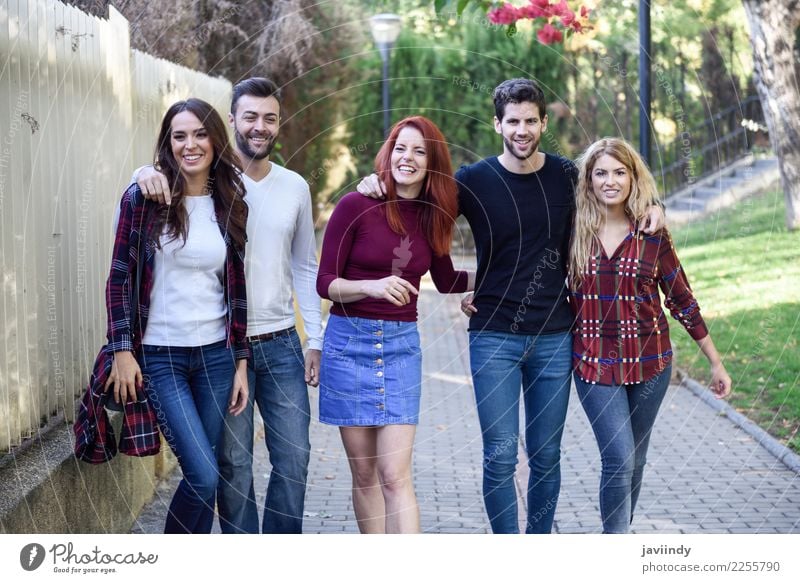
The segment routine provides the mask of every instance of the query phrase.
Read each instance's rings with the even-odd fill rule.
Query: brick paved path
[[[673,385],[668,392],[654,430],[639,510],[633,526],[635,532],[783,533],[800,532],[800,478],[722,415],[717,414],[687,389]],[[459,297],[438,295],[429,282],[424,282],[419,304],[424,370],[422,410],[415,451],[416,487],[424,532],[489,533],[481,496],[481,454],[480,433],[469,375],[466,320],[458,310]],[[317,391],[312,389],[311,460],[304,529],[308,533],[358,532],[350,499],[350,474],[337,429],[316,422]],[[573,390],[563,443],[562,488],[554,531],[562,533],[589,533],[601,530],[596,492],[599,479],[599,457],[593,435]],[[155,500],[144,510],[133,532],[160,532],[163,526],[166,507],[179,479],[180,471],[161,486]],[[269,467],[261,432],[256,439],[254,472],[259,505],[263,503]],[[526,465],[520,464],[518,485],[526,483]],[[524,517],[524,498],[520,497],[520,517]],[[519,460],[526,460],[522,448]]]

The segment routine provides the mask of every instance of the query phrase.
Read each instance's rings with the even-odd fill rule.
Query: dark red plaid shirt
[[[571,303],[576,317],[574,332],[574,366],[578,376],[586,382],[613,385],[643,382],[658,374],[671,362],[672,354],[667,320],[661,306],[659,286],[665,295],[665,305],[696,341],[709,334],[675,251],[669,233],[664,230],[651,236],[631,231],[609,259],[604,250],[589,260],[580,289],[572,291]]]
[[[113,361],[113,355],[106,345],[97,356],[88,387],[81,402],[73,429],[75,436],[74,452],[77,458],[88,463],[97,464],[109,461],[116,455],[118,449],[114,431],[105,408],[108,399],[113,399],[113,391],[105,392],[105,386]],[[143,392],[137,396],[137,400],[127,402],[124,408],[124,414],[118,451],[131,456],[141,457],[158,454],[160,446],[156,415]]]

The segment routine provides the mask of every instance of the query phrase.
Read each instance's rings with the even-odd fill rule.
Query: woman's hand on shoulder
[[[384,299],[397,306],[404,306],[411,302],[411,294],[420,294],[414,286],[404,279],[394,275],[378,280],[367,280],[363,282],[361,291],[369,297],[377,299]]]

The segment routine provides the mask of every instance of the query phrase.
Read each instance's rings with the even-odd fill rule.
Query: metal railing
[[[665,197],[692,184],[735,161],[748,153],[753,148],[755,133],[765,131],[763,114],[758,96],[750,96],[741,102],[718,113],[701,124],[685,131],[679,135],[671,142],[659,148],[658,154],[662,168],[660,186]]]

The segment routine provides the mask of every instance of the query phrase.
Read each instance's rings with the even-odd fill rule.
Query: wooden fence
[[[129,23],[112,6],[108,20],[96,18],[55,0],[3,0],[0,9],[0,286],[0,453],[8,450],[32,435],[54,415],[64,410],[67,421],[73,419],[75,399],[85,387],[94,355],[104,342],[106,329],[104,286],[110,263],[112,240],[111,223],[114,210],[134,168],[151,161],[159,121],[171,102],[193,95],[209,101],[223,114],[229,105],[231,86],[227,80],[211,77],[130,49]]]

